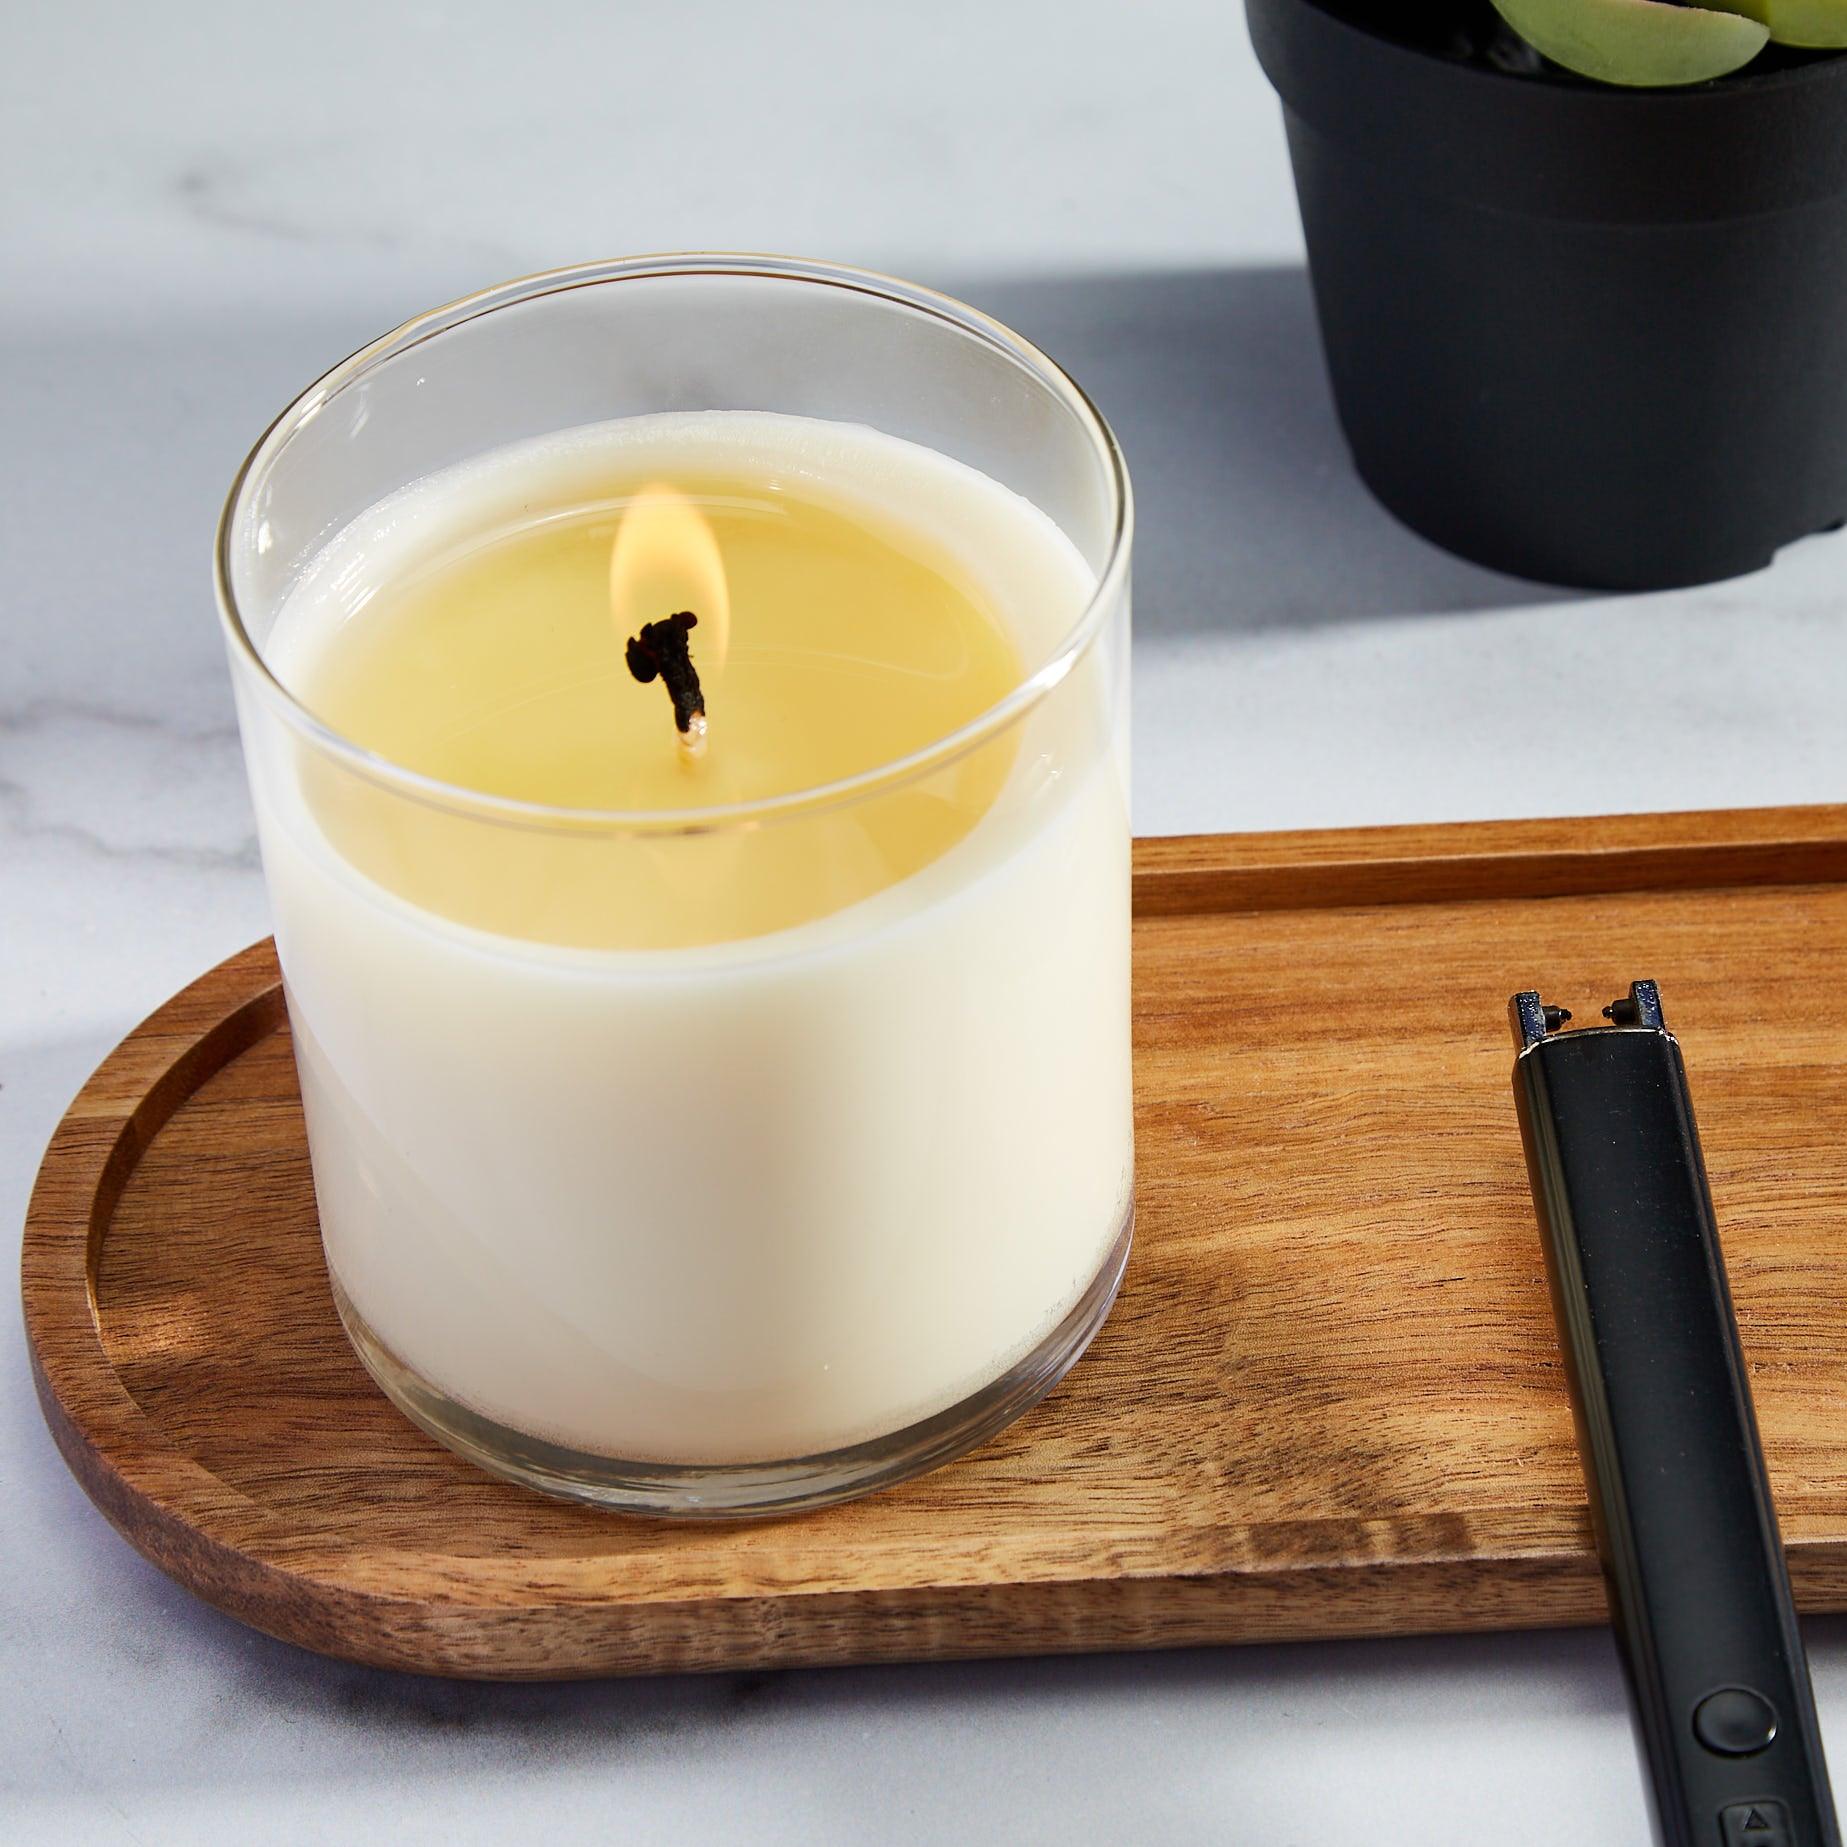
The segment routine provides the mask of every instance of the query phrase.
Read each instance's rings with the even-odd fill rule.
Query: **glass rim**
[[[815,260],[732,252],[687,252],[624,257],[541,271],[490,286],[412,317],[330,368],[285,406],[250,450],[233,478],[214,536],[213,578],[219,616],[234,661],[243,663],[264,703],[307,741],[370,781],[426,805],[518,826],[654,834],[703,833],[835,807],[892,790],[949,765],[1013,726],[1067,678],[1104,629],[1126,574],[1133,529],[1133,499],[1125,460],[1109,424],[1077,382],[1043,351],[999,321],[946,294],[868,269]],[[246,492],[259,471],[326,403],[373,368],[487,314],[575,289],[638,280],[699,276],[735,277],[839,288],[928,316],[1011,357],[1073,412],[1105,467],[1112,516],[1108,549],[1093,592],[1045,662],[971,720],[912,752],[828,783],[742,802],[661,810],[609,809],[537,802],[494,794],[415,771],[355,742],[323,720],[276,677],[248,630],[232,586],[231,547]]]

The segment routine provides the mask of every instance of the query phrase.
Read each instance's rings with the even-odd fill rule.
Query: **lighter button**
[[[1700,1702],[1693,1715],[1693,1730],[1700,1743],[1715,1753],[1727,1756],[1748,1756],[1763,1750],[1774,1740],[1777,1730],[1777,1715],[1771,1703],[1759,1693],[1743,1687],[1729,1687],[1713,1693]]]

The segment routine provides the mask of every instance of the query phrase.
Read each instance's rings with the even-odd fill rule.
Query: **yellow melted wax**
[[[665,688],[636,683],[623,660],[626,636],[699,597],[668,568],[647,573],[649,606],[612,609],[610,560],[619,525],[644,483],[623,484],[595,502],[496,533],[383,584],[310,651],[294,682],[303,701],[337,731],[385,759],[451,785],[552,807],[662,813],[788,796],[878,768],[956,732],[1020,684],[1021,662],[997,618],[954,562],[913,533],[779,489],[713,477],[672,483],[709,526],[731,604],[728,646],[708,610],[690,645],[705,688],[709,731],[704,755],[691,763],[680,749]],[[319,757],[303,764],[309,803],[335,849],[370,877],[420,907],[498,933],[581,947],[668,947],[735,940],[798,924],[868,896],[926,866],[964,836],[995,799],[1013,749],[1003,738],[903,788],[789,819],[658,836],[584,824],[526,827],[465,817],[396,796]]]

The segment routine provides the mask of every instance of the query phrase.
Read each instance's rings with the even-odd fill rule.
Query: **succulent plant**
[[[1782,45],[1806,49],[1836,49],[1847,47],[1847,0],[1704,0],[1705,5],[1759,22],[1767,28],[1771,40]]]
[[[1587,78],[1630,87],[1662,87],[1710,81],[1746,66],[1771,42],[1807,49],[1847,48],[1847,0],[1704,0],[1700,5],[1681,5],[1672,0],[1492,0],[1497,12],[1523,41],[1554,62]]]

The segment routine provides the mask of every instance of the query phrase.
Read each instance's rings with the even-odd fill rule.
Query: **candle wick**
[[[703,755],[707,730],[705,698],[690,652],[689,633],[697,624],[697,616],[684,610],[659,621],[648,623],[626,643],[626,663],[635,680],[644,685],[660,677],[669,693],[682,753],[690,759]]]

